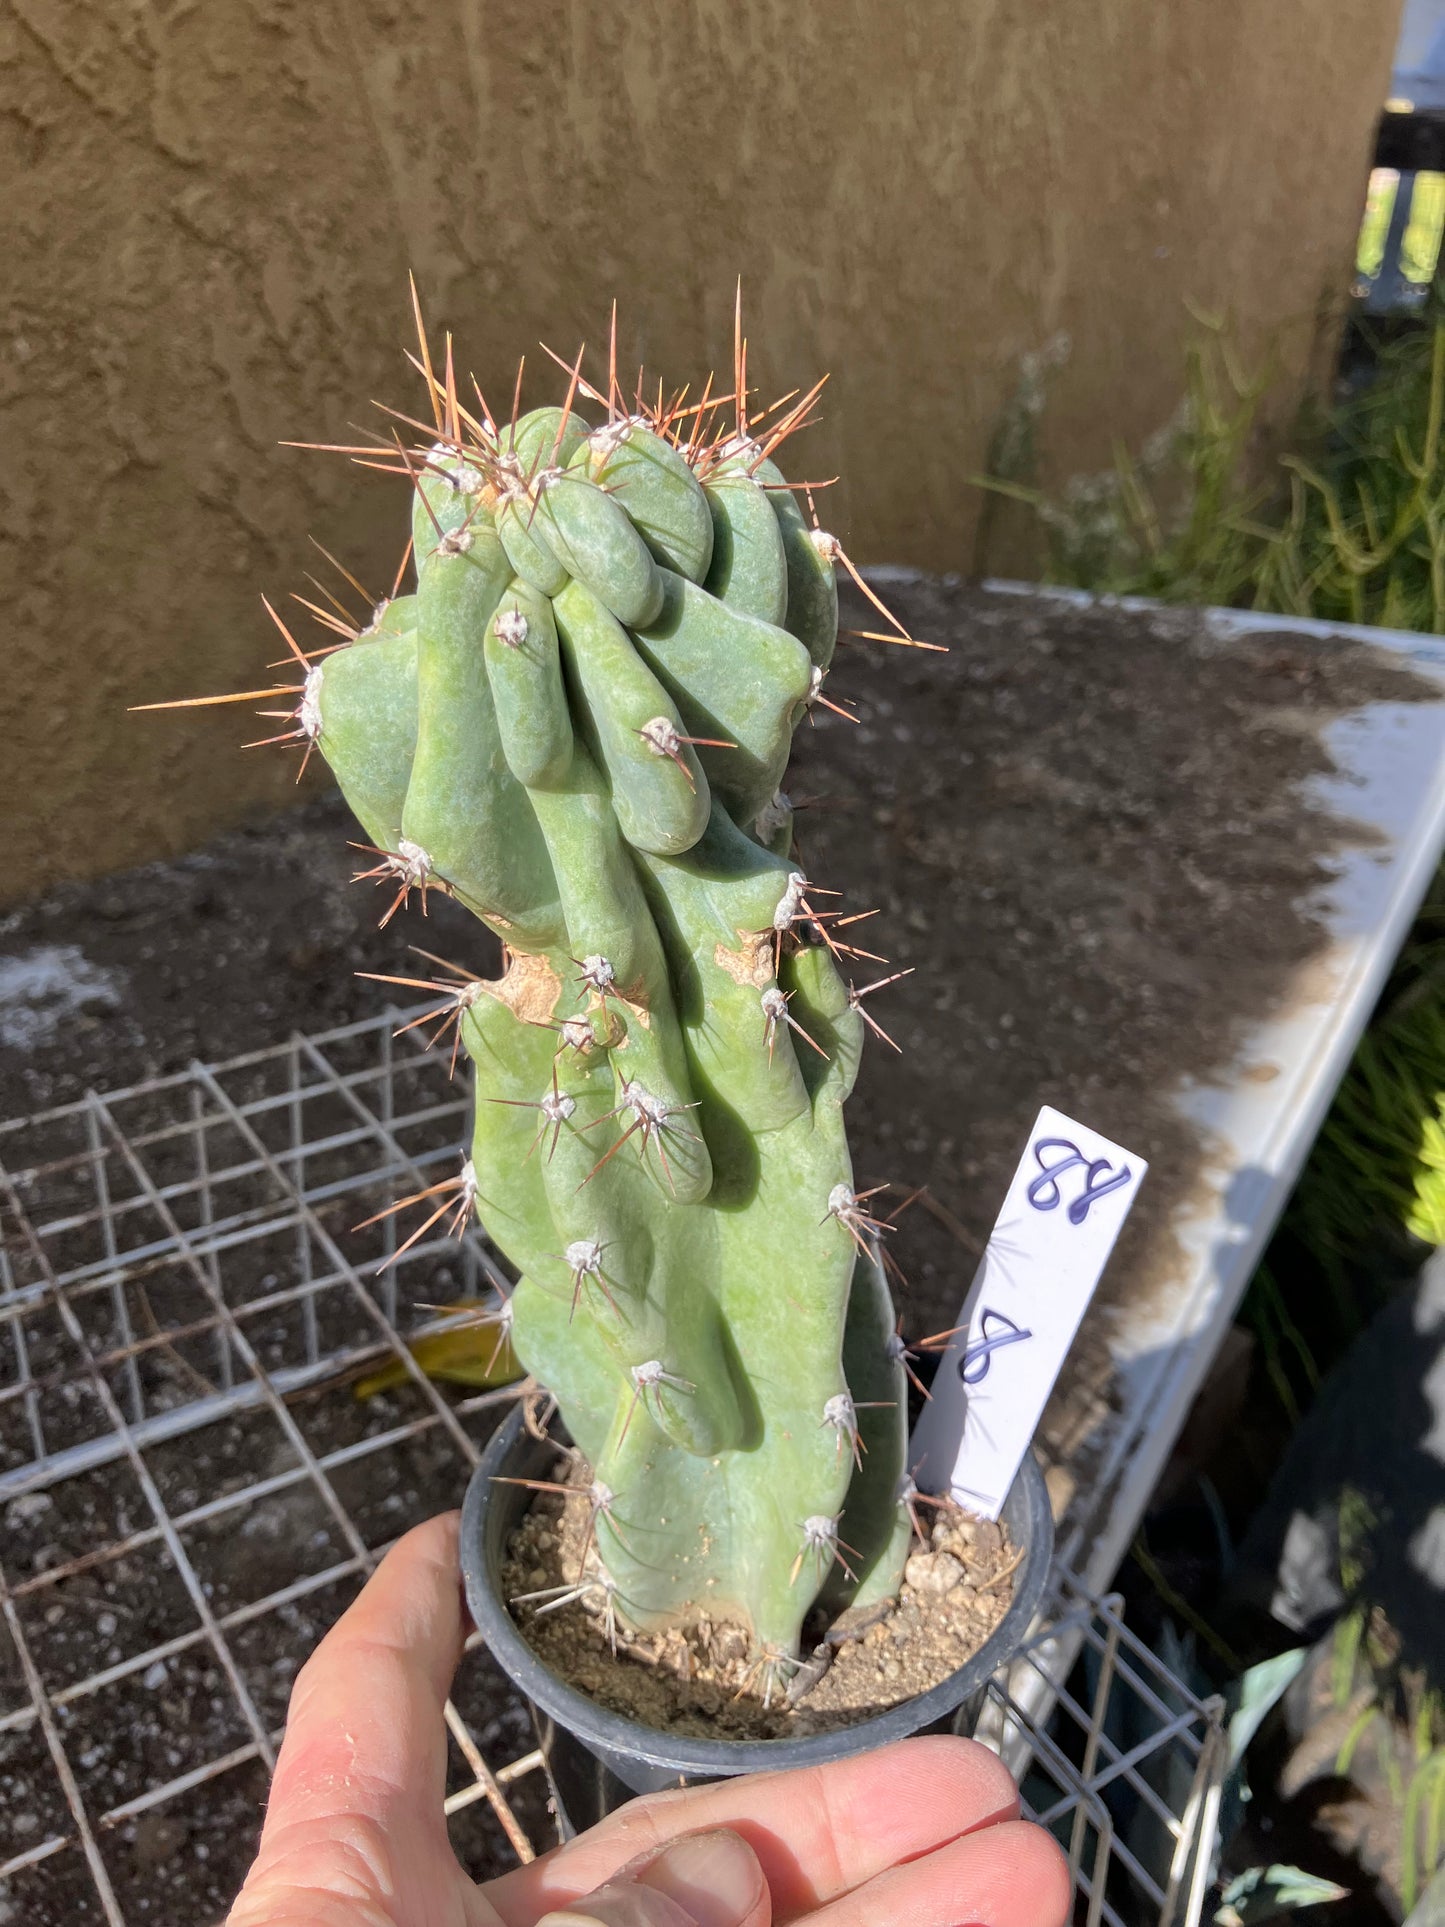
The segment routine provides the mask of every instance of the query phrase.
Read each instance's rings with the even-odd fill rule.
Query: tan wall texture
[[[292,791],[278,752],[237,753],[245,712],[133,718],[127,703],[251,684],[274,651],[257,595],[302,586],[309,530],[375,583],[393,566],[403,509],[391,483],[276,445],[282,437],[349,440],[372,395],[417,403],[400,351],[408,329],[405,271],[414,266],[430,311],[494,395],[540,335],[570,353],[620,294],[632,344],[668,371],[727,363],[732,280],[743,273],[760,378],[781,388],[831,368],[826,424],[808,438],[807,471],[847,474],[827,516],[865,559],[966,567],[974,500],[959,478],[976,466],[1025,353],[1062,328],[1075,345],[1046,424],[1059,465],[1101,466],[1113,436],[1143,434],[1166,417],[1178,393],[1185,299],[1236,310],[1247,346],[1343,286],[1399,7],[1387,0],[497,0],[0,0],[0,577],[6,615],[0,723],[6,838],[0,895],[170,852]],[[1292,335],[1295,374],[1306,363],[1308,326]]]

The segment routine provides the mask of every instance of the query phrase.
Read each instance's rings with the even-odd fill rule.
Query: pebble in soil
[[[971,1659],[1001,1622],[1013,1595],[1012,1576],[1022,1557],[1002,1527],[949,1508],[929,1527],[929,1541],[909,1557],[899,1599],[881,1618],[858,1625],[855,1636],[827,1642],[832,1656],[820,1680],[792,1704],[776,1692],[767,1693],[750,1636],[741,1626],[701,1616],[694,1626],[650,1635],[607,1624],[600,1586],[559,1610],[539,1610],[528,1602],[512,1608],[521,1632],[548,1668],[601,1705],[645,1725],[679,1735],[747,1740],[799,1737],[856,1723],[932,1689]],[[556,1587],[575,1587],[583,1570],[594,1579],[599,1569],[585,1490],[591,1473],[574,1462],[561,1475],[576,1487],[566,1496],[540,1493],[512,1536],[502,1571],[503,1594],[510,1600]]]

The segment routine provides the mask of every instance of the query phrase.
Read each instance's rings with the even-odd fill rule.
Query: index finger
[[[360,1810],[383,1822],[440,1824],[445,1787],[446,1739],[442,1709],[463,1650],[464,1627],[457,1549],[459,1515],[454,1512],[427,1521],[406,1534],[387,1554],[355,1602],[327,1634],[297,1676],[288,1709],[286,1732],[269,1795],[267,1828],[298,1818],[325,1819]]]
[[[230,1917],[230,1927],[361,1918],[361,1906],[394,1902],[397,1919],[422,1920],[439,1881],[460,1880],[444,1821],[446,1742],[443,1707],[462,1648],[463,1622],[456,1547],[458,1520],[455,1512],[414,1529],[389,1552],[355,1602],[320,1643],[296,1680],[257,1857]]]
[[[635,1800],[582,1838],[488,1885],[486,1896],[508,1927],[528,1927],[540,1914],[567,1904],[609,1880],[622,1865],[683,1833],[727,1827],[748,1841],[762,1865],[780,1921],[822,1905],[887,1870],[1019,1812],[1018,1790],[999,1758],[977,1742],[941,1735],[914,1738],[876,1752],[812,1769],[750,1776]]]

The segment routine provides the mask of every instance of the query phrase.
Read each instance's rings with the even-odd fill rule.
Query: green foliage
[[[1445,226],[1445,174],[1423,169],[1415,174],[1408,222],[1402,239],[1400,265],[1404,280],[1425,291],[1432,284],[1440,254],[1442,230]],[[1372,169],[1356,252],[1356,272],[1364,281],[1373,281],[1380,273],[1401,179],[1394,169]]]
[[[1038,429],[1051,376],[1067,357],[1061,346],[1030,360],[991,449],[989,471],[972,479],[979,487],[1032,509],[1045,543],[1044,580],[1102,594],[1147,596],[1190,603],[1232,603],[1243,596],[1249,584],[1260,532],[1253,519],[1264,505],[1265,492],[1245,480],[1247,461],[1269,375],[1242,369],[1226,327],[1200,318],[1200,330],[1186,350],[1185,393],[1176,415],[1135,454],[1117,442],[1111,469],[1076,477],[1053,496],[1036,485]],[[988,522],[976,561],[978,573],[987,573]]]
[[[1354,1696],[1362,1699],[1333,1763],[1337,1777],[1349,1778],[1368,1735],[1373,1745],[1378,1769],[1401,1816],[1399,1863],[1401,1901],[1410,1918],[1422,1891],[1445,1862],[1445,1705],[1439,1692],[1422,1679],[1402,1676],[1386,1641],[1378,1652],[1364,1633],[1368,1615],[1361,1611],[1350,1615],[1335,1643],[1336,1704],[1343,1709]]]
[[[1272,384],[1271,370],[1242,367],[1225,323],[1202,318],[1187,352],[1185,394],[1178,415],[1136,455],[1119,445],[1110,471],[1075,479],[1053,495],[1035,484],[1036,434],[1007,424],[996,438],[989,472],[976,483],[1033,510],[1045,543],[1045,580],[1103,594],[1136,595],[1199,605],[1240,606],[1298,616],[1430,631],[1445,630],[1445,321],[1381,347],[1372,376],[1355,394],[1339,399],[1322,423],[1299,425],[1305,451],[1290,453],[1262,483],[1256,476],[1261,405]],[[1007,423],[1038,420],[1046,378],[1038,365],[1026,369]]]
[[[864,1027],[814,888],[787,859],[789,808],[778,792],[794,728],[816,694],[836,639],[835,541],[809,524],[763,445],[705,415],[623,410],[614,386],[596,427],[564,406],[501,427],[462,415],[449,385],[437,384],[437,441],[414,456],[416,593],[308,673],[315,740],[376,845],[375,877],[403,900],[412,889],[451,893],[505,941],[509,967],[501,980],[444,986],[476,1078],[475,1132],[461,1179],[439,1190],[464,1223],[474,1205],[519,1278],[500,1316],[518,1358],[554,1396],[591,1470],[599,1585],[625,1621],[649,1628],[708,1614],[750,1625],[768,1684],[791,1663],[804,1613],[826,1583],[831,1603],[894,1591],[907,1541],[899,1531],[905,1390],[872,1218],[855,1195],[842,1113],[860,1057]]]
[[[1445,1244],[1445,877],[1437,876],[1370,1025],[1342,1082],[1287,1211],[1283,1226],[1287,1237],[1309,1252],[1331,1290],[1330,1350],[1337,1350],[1354,1336],[1376,1305],[1359,1281],[1366,1255],[1395,1248],[1402,1272],[1408,1268],[1412,1240],[1429,1245]]]

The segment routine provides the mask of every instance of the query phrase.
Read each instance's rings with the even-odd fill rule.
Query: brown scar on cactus
[[[553,962],[545,954],[516,951],[509,948],[505,953],[505,970],[499,979],[481,979],[483,993],[506,1006],[521,1022],[555,1028],[550,1021],[562,992],[563,981]]]
[[[749,986],[763,990],[774,982],[776,972],[773,933],[751,933],[739,930],[740,948],[732,951],[719,940],[714,947],[713,962],[740,986]]]

